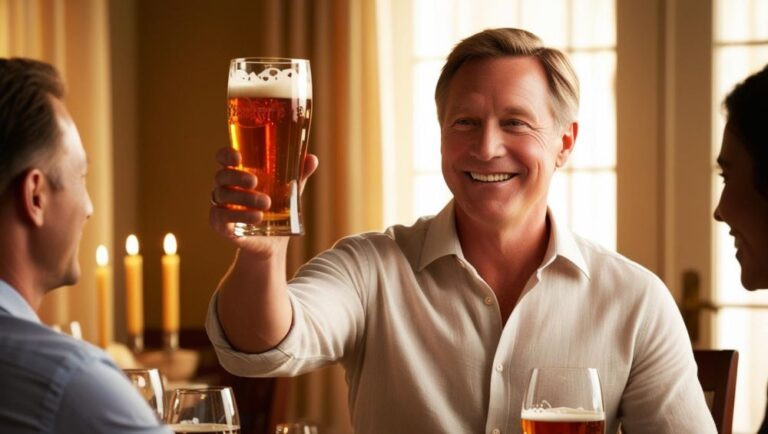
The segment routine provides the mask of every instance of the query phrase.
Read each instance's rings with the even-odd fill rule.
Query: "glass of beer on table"
[[[173,391],[169,400],[167,414],[165,420],[169,428],[176,434],[199,433],[224,434],[240,434],[240,422],[233,391],[230,387],[210,387],[206,388],[178,388]]]
[[[605,417],[601,387],[597,370],[593,368],[535,368],[532,372],[529,384],[524,396],[521,414],[522,434],[605,434]]]
[[[163,420],[164,416],[164,386],[161,374],[157,368],[136,368],[134,369],[123,369],[125,374],[156,414],[159,420]]]
[[[231,147],[239,151],[242,158],[240,168],[256,175],[257,183],[256,190],[271,197],[271,207],[263,213],[263,221],[259,224],[235,223],[234,233],[238,236],[261,235],[293,235],[304,234],[300,203],[300,183],[304,159],[306,155],[312,108],[312,84],[309,60],[284,58],[237,58],[230,61],[227,96],[228,104],[228,128]]]

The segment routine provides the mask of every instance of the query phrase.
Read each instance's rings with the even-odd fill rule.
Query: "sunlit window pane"
[[[716,1],[715,15],[716,42],[747,42],[763,40],[768,40],[768,0],[728,0],[726,1]]]
[[[587,47],[613,47],[616,42],[616,33],[615,26],[604,24],[615,22],[615,4],[614,0],[572,0],[572,21],[571,19],[572,30],[571,45],[576,48]]]
[[[557,47],[569,53],[581,80],[581,98],[580,129],[576,149],[566,169],[557,172],[551,186],[549,203],[562,224],[609,247],[615,247],[616,218],[615,179],[616,144],[615,95],[615,0],[414,0],[414,47],[411,55],[413,112],[409,114],[412,127],[412,164],[409,176],[412,195],[406,198],[412,219],[438,212],[451,197],[440,172],[440,140],[433,95],[434,87],[445,57],[459,40],[487,28],[500,27],[519,27],[535,33],[549,46]]]
[[[420,57],[437,57],[442,56],[450,50],[455,43],[456,35],[453,21],[455,14],[455,2],[451,0],[420,0],[413,2],[414,12],[414,54]]]
[[[466,36],[486,28],[503,27],[511,27],[513,23],[517,22],[519,10],[521,9],[520,2],[507,0],[486,0],[482,2],[472,2],[462,1],[459,13],[460,20],[465,21],[461,26],[462,33]],[[482,7],[477,6],[482,3]]]
[[[568,13],[570,11],[569,0],[528,0],[523,2],[520,26],[525,29],[534,33],[542,39],[546,45],[561,48],[569,45],[569,36],[568,32],[570,19]]]
[[[424,216],[437,214],[445,205],[449,201],[452,196],[446,185],[440,172],[436,173],[421,174],[414,177],[414,193],[412,206],[414,211],[414,219]]]
[[[616,54],[612,51],[591,53],[575,53],[570,56],[578,75],[581,79],[581,99],[579,117],[580,125],[575,149],[569,164],[572,168],[585,168],[590,167],[613,168],[616,163],[616,115],[615,86]]]
[[[615,249],[616,219],[616,174],[612,171],[593,171],[588,172],[574,172],[571,176],[571,212],[572,216],[571,225],[573,231],[585,237],[595,241],[611,249]]]
[[[712,155],[713,167],[721,145],[721,139],[725,121],[720,104],[733,87],[749,75],[761,69],[768,61],[768,0],[716,0],[715,5],[714,96],[714,135],[712,141]],[[720,310],[714,317],[715,347],[735,349],[740,352],[736,393],[736,403],[733,426],[734,432],[756,432],[762,420],[765,410],[766,379],[768,375],[768,354],[764,344],[768,338],[768,310],[756,308],[732,308]],[[741,269],[735,257],[734,241],[725,223],[712,223],[714,259],[713,281],[716,300],[721,302],[744,305],[757,304],[768,304],[768,291],[749,292],[743,288],[740,281]],[[722,183],[713,169],[713,210],[717,203],[722,189]]]
[[[765,351],[765,342],[768,342],[768,310],[741,309],[735,308],[724,308],[717,313],[717,348],[736,349],[739,353],[739,361],[736,390],[736,404],[734,408],[733,433],[756,433],[765,413],[766,392],[765,384],[768,377],[768,351]],[[729,288],[732,292],[746,291],[739,288]]]
[[[440,171],[440,133],[434,100],[434,87],[444,61],[428,61],[418,63],[414,69],[414,114],[413,133],[414,137],[413,146],[413,163],[415,171]]]

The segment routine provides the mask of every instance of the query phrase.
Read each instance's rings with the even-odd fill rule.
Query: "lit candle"
[[[113,338],[113,323],[112,300],[113,295],[111,284],[111,269],[108,264],[108,249],[103,245],[98,245],[96,252],[96,260],[97,264],[96,273],[98,316],[98,343],[100,347],[106,348]]]
[[[143,343],[143,259],[139,252],[139,245],[137,237],[133,234],[128,236],[126,243],[126,250],[127,254],[124,259],[126,288],[126,311],[127,331],[130,337],[134,340],[133,347],[138,350],[142,349]]]
[[[163,245],[165,254],[162,258],[162,283],[163,305],[163,331],[166,333],[178,333],[179,327],[179,269],[180,257],[176,254],[177,248],[177,241],[173,234],[167,233],[164,239]]]

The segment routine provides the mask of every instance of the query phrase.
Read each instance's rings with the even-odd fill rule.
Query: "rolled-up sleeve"
[[[246,353],[234,349],[227,339],[218,317],[218,291],[211,297],[206,323],[206,329],[223,368],[236,375],[260,377],[283,376],[295,376],[333,363],[348,357],[362,338],[365,321],[365,292],[370,273],[366,261],[367,255],[363,248],[365,240],[341,240],[333,249],[321,254],[302,267],[288,286],[288,294],[292,308],[292,323],[288,334],[274,349],[260,353]]]

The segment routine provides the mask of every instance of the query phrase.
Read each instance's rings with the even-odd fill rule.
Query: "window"
[[[457,42],[474,33],[490,27],[520,27],[537,34],[547,44],[569,53],[581,81],[580,128],[575,150],[569,163],[554,176],[550,193],[550,205],[560,221],[578,233],[614,249],[616,242],[616,147],[615,82],[616,58],[615,6],[613,0],[417,0],[409,7],[395,0],[387,2],[390,14],[382,28],[391,28],[393,35],[390,46],[381,50],[392,55],[384,64],[393,69],[382,74],[391,78],[386,95],[397,94],[389,102],[385,96],[384,112],[396,114],[384,121],[384,129],[392,132],[385,140],[385,224],[410,223],[420,216],[436,214],[452,197],[443,180],[440,168],[440,134],[433,95],[435,85],[446,56]],[[408,99],[407,103],[394,98]]]
[[[768,335],[768,291],[747,292],[740,284],[740,268],[736,259],[733,239],[729,234],[727,225],[713,222],[714,262],[714,297],[724,306],[715,317],[715,347],[736,349],[740,352],[737,391],[734,418],[734,432],[757,432],[765,411],[766,381],[768,377],[768,353],[765,349]],[[768,0],[716,0],[714,14],[715,19],[713,48],[714,70],[713,139],[712,150],[713,183],[712,210],[716,206],[722,186],[715,161],[720,148],[725,119],[720,105],[727,94],[736,84],[768,63]],[[745,306],[758,305],[751,308]]]

